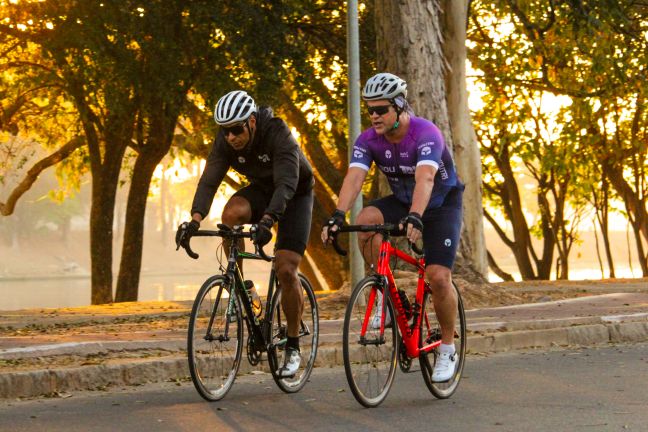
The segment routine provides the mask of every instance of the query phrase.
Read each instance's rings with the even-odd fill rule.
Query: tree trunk
[[[648,212],[646,209],[645,200],[640,197],[638,193],[633,190],[624,177],[622,164],[615,163],[611,160],[606,158],[603,162],[609,175],[609,180],[623,201],[627,211],[629,220],[631,220],[635,235],[636,247],[640,254],[639,259],[644,276],[648,276],[648,257],[643,253],[642,236],[644,241],[648,241]]]
[[[83,116],[85,132],[90,154],[90,160],[93,178],[92,189],[92,200],[90,220],[90,246],[91,268],[91,304],[98,304],[111,303],[113,299],[112,292],[112,266],[114,213],[117,188],[123,157],[128,144],[132,135],[132,122],[129,122],[129,112],[125,109],[119,114],[110,114],[106,120],[105,131],[100,138],[96,131],[94,123]]]
[[[608,196],[609,184],[606,175],[603,173],[602,186],[602,197],[595,210],[597,215],[597,219],[600,227],[609,269],[609,278],[615,278],[615,271],[614,262],[611,250],[609,234],[609,201]]]
[[[464,194],[464,221],[460,251],[464,259],[471,263],[474,269],[484,277],[488,276],[488,263],[484,233],[483,220],[481,158],[468,105],[468,97],[466,85],[466,27],[468,8],[468,0],[444,0],[443,5],[445,13],[444,34],[444,54],[449,64],[449,69],[446,76],[448,110],[454,146],[454,154],[458,172],[466,187]]]
[[[149,136],[147,143],[140,151],[135,164],[128,196],[122,252],[116,292],[115,302],[137,301],[142,259],[145,218],[147,200],[152,176],[157,166],[168,152],[172,142],[172,128],[155,127],[156,124],[165,124],[159,120],[152,123],[151,132],[156,136]]]
[[[102,145],[105,151],[102,159],[98,140],[95,135],[88,138],[91,155],[92,179],[92,201],[90,215],[90,246],[91,268],[91,304],[98,304],[111,303],[113,299],[112,290],[113,232],[115,203],[121,165],[128,139],[120,139],[119,133],[121,132],[113,121],[109,121],[105,141]],[[125,133],[129,137],[131,133]]]
[[[97,175],[94,171],[93,174],[92,201],[90,215],[90,245],[91,267],[91,302],[93,305],[112,303],[112,266],[114,206],[118,176]]]
[[[511,223],[513,231],[513,241],[511,248],[514,254],[522,279],[527,280],[537,279],[529,254],[533,251],[533,246],[529,230],[522,207],[519,190],[516,182],[513,170],[510,164],[510,159],[506,143],[504,143],[501,151],[497,151],[498,154],[493,154],[500,172],[503,177],[503,190],[501,191],[502,201],[506,207],[507,218]],[[492,225],[497,229],[496,225]]]
[[[376,30],[378,71],[392,72],[408,82],[408,100],[417,114],[434,122],[441,130],[449,147],[453,148],[452,136],[449,124],[444,76],[447,65],[443,53],[440,17],[440,6],[436,1],[398,0],[376,0]]]

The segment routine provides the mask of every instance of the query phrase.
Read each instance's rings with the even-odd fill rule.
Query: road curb
[[[128,386],[167,381],[188,381],[189,373],[185,355],[154,359],[120,359],[105,364],[55,369],[18,372],[0,373],[0,399],[23,398],[85,390],[103,390],[111,386]],[[605,323],[548,329],[511,331],[468,336],[468,354],[505,352],[523,349],[548,348],[558,346],[594,346],[599,344],[648,341],[648,322]],[[343,364],[341,344],[324,344],[319,347],[316,367],[332,367]],[[258,370],[267,371],[267,362],[261,367],[253,367],[246,361],[242,361],[239,373],[243,374]]]
[[[82,356],[108,352],[147,350],[157,350],[178,351],[186,347],[186,339],[171,339],[169,340],[149,340],[127,341],[106,341],[74,342],[62,343],[14,348],[0,350],[0,360],[7,360],[27,358],[67,355],[77,355]]]

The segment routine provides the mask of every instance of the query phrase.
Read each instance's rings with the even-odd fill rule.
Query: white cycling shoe
[[[382,310],[378,309],[374,315],[371,322],[371,328],[374,329],[380,329],[380,325],[382,314]],[[388,313],[385,318],[385,319],[384,323],[385,327],[391,324],[391,317],[389,313]]]
[[[381,321],[383,307],[382,306],[382,301],[383,297],[381,292],[377,292],[376,302],[375,306],[374,306],[376,310],[373,317],[370,325],[372,329],[380,329],[380,325]],[[385,317],[384,325],[387,326],[391,323],[391,317],[389,313]]]
[[[439,348],[439,353],[437,356],[433,371],[432,378],[432,382],[447,382],[452,378],[455,372],[457,363],[457,357],[454,346],[441,345]]]
[[[298,370],[301,362],[300,350],[293,348],[287,348],[284,352],[284,357],[283,366],[277,370],[277,375],[282,378],[290,378],[294,377]]]

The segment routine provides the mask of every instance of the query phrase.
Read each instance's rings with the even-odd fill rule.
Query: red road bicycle
[[[448,398],[456,391],[461,378],[466,354],[466,320],[461,296],[453,281],[458,301],[457,317],[455,327],[455,344],[458,360],[455,372],[451,379],[445,382],[432,382],[432,373],[438,354],[436,349],[441,343],[441,329],[433,313],[432,291],[425,279],[425,266],[423,257],[416,258],[391,245],[390,236],[403,235],[396,224],[384,224],[380,225],[350,225],[342,227],[333,237],[333,246],[340,255],[347,255],[337,242],[337,235],[341,232],[371,232],[383,235],[376,272],[362,279],[353,289],[345,314],[343,334],[343,354],[346,376],[351,389],[357,401],[366,407],[375,407],[384,401],[394,381],[397,362],[403,372],[411,372],[412,359],[418,358],[425,384],[435,397],[443,399]],[[407,311],[398,289],[389,262],[394,257],[404,261],[418,270],[418,280],[415,300],[411,307],[411,311]],[[382,309],[378,326],[374,318],[378,308]],[[413,250],[420,256],[422,252],[412,245]],[[385,290],[389,295],[383,297]]]

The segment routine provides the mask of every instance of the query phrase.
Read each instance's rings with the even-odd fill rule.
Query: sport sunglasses
[[[234,136],[238,136],[244,132],[246,123],[242,123],[244,124],[240,124],[232,126],[226,127],[222,127],[225,137],[227,137],[230,133],[234,135]]]
[[[370,115],[377,114],[380,116],[384,115],[384,114],[388,113],[389,109],[391,105],[380,105],[376,106],[367,106],[367,110],[369,114]]]

